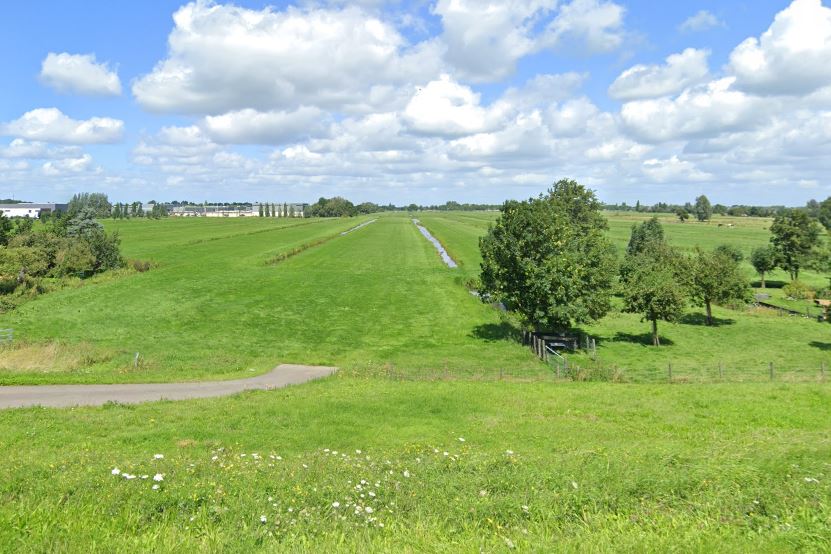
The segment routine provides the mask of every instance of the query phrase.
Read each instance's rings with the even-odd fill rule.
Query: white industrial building
[[[39,219],[42,214],[57,212],[66,212],[68,204],[48,203],[17,203],[15,204],[0,204],[0,213],[9,218],[18,217],[35,219]]]

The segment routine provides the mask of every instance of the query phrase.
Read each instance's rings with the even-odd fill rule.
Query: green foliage
[[[268,204],[266,204],[265,207],[265,213],[264,211],[265,217],[271,217],[271,206]]]
[[[798,280],[793,280],[785,285],[782,290],[783,294],[787,297],[795,299],[813,299],[816,295],[814,290],[804,283]]]
[[[639,254],[646,251],[655,243],[663,243],[665,239],[663,228],[657,217],[653,217],[648,220],[632,226],[631,234],[626,251],[628,255],[632,255]]]
[[[689,214],[686,209],[682,208],[684,207],[680,207],[676,209],[675,213],[678,218],[682,224],[683,223],[685,222],[690,218]]]
[[[523,202],[507,201],[494,225],[479,242],[483,260],[481,265],[482,301],[500,300],[519,314],[525,323],[537,329],[564,329],[574,324],[595,321],[608,312],[616,262],[613,249],[605,234],[607,226],[594,193],[572,180],[560,180],[546,195]]]
[[[714,252],[727,257],[731,259],[738,264],[744,260],[744,255],[741,250],[737,247],[733,245],[729,244],[720,244],[715,248]]]
[[[259,214],[258,212],[259,217],[264,217],[264,209],[263,204],[259,204],[258,206],[259,210]]]
[[[721,248],[709,253],[699,249],[689,264],[689,272],[687,276],[691,299],[694,305],[703,306],[706,310],[706,321],[708,325],[713,325],[712,310],[712,304],[730,304],[748,302],[751,296],[751,290],[748,282],[740,268],[739,263],[731,254],[730,249]]]
[[[0,245],[6,245],[11,237],[13,225],[10,219],[4,215],[5,214],[0,213]]]
[[[775,248],[770,245],[756,247],[751,251],[750,262],[761,279],[761,287],[765,289],[765,275],[775,269],[778,265],[777,252]]]
[[[106,218],[111,216],[112,212],[112,205],[109,201],[107,195],[102,193],[80,193],[73,195],[68,206],[68,212],[71,217],[86,209],[91,210],[93,217],[100,218]]]
[[[704,194],[695,199],[694,212],[698,221],[702,222],[711,220],[713,210],[709,200]]]
[[[792,280],[798,279],[800,269],[809,261],[811,253],[820,243],[820,226],[805,212],[798,210],[789,210],[775,218],[770,228],[772,234],[771,241],[776,251],[779,266],[790,274]]]
[[[305,215],[309,217],[350,217],[356,215],[357,211],[352,202],[341,197],[335,197],[328,199],[321,197],[317,202],[309,206],[306,210]]]
[[[688,272],[688,264],[682,255],[662,241],[653,240],[646,243],[644,248],[633,254],[627,254],[621,269],[621,283],[624,312],[640,314],[643,319],[652,323],[652,343],[656,346],[661,345],[658,330],[658,321],[675,322],[682,316],[687,303],[686,288]]]
[[[816,217],[826,230],[831,230],[831,197],[830,197],[819,203],[816,212]]]

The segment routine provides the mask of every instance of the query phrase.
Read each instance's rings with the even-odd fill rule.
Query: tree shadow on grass
[[[810,341],[809,345],[815,348],[819,349],[823,351],[831,351],[831,343],[826,342],[814,341]]]
[[[635,334],[631,333],[617,332],[612,339],[617,342],[627,342],[639,344],[646,346],[653,346],[651,333]],[[659,330],[659,334],[661,346],[671,346],[675,344],[672,340],[660,334],[660,328]]]
[[[780,289],[784,287],[787,281],[771,280],[765,280],[765,289]],[[761,281],[757,279],[758,280],[752,281],[750,283],[753,288],[761,288]]]
[[[493,323],[478,325],[474,327],[470,335],[471,337],[488,342],[494,342],[504,340],[518,342],[521,340],[521,331],[506,321],[497,324]]]
[[[707,325],[705,313],[696,312],[687,314],[680,318],[679,323],[687,325],[700,325],[705,326]],[[735,324],[735,320],[713,317],[711,326],[716,327]]]

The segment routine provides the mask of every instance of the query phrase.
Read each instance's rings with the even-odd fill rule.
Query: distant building
[[[254,204],[250,206],[234,205],[191,205],[171,207],[169,212],[171,216],[182,217],[259,217],[260,213],[260,204]],[[262,208],[264,213],[267,205],[270,217],[272,204],[276,210],[276,217],[281,217],[285,216],[294,217],[304,217],[304,209],[306,204],[269,203],[267,204],[263,203]]]
[[[68,209],[68,204],[48,203],[21,203],[17,204],[0,204],[0,213],[7,217],[18,217],[38,219],[43,215],[55,212],[64,212]]]

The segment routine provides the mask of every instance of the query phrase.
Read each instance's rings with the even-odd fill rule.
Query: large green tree
[[[574,324],[594,321],[609,312],[616,262],[613,248],[606,235],[607,223],[601,212],[601,205],[592,191],[571,180],[560,180],[544,195],[524,201],[508,201],[501,207],[501,214],[485,236],[480,239],[482,297],[484,301],[501,300],[512,310],[519,314],[525,323],[537,330],[563,330]]]
[[[707,221],[711,219],[713,211],[713,209],[709,200],[704,194],[695,199],[694,212],[699,222]]]
[[[770,240],[776,252],[780,267],[789,273],[792,281],[798,279],[800,268],[804,266],[809,260],[813,250],[819,246],[821,230],[819,224],[803,211],[799,210],[787,210],[775,218],[770,228],[772,235]]]
[[[765,289],[765,275],[777,268],[778,262],[776,249],[772,246],[760,246],[752,250],[750,258],[750,262],[759,276],[761,281],[761,288]]]
[[[687,303],[686,285],[687,263],[683,256],[663,241],[652,241],[641,250],[626,256],[621,268],[621,291],[624,304],[623,311],[642,315],[642,319],[651,323],[652,345],[661,346],[658,328],[658,321],[675,322],[682,316]]]
[[[724,249],[707,252],[697,248],[695,255],[689,263],[689,271],[686,275],[693,304],[705,307],[707,325],[713,325],[712,304],[722,304],[732,302],[745,302],[750,300],[750,287],[740,268],[739,261],[728,251]]]
[[[649,248],[651,244],[658,242],[664,242],[665,238],[663,227],[657,217],[653,217],[650,219],[638,224],[633,225],[629,242],[627,246],[627,255],[632,255],[640,253]]]
[[[91,209],[96,218],[103,218],[110,217],[112,212],[112,205],[109,201],[107,195],[102,193],[79,193],[72,196],[68,206],[68,211],[71,217],[84,209]]]

